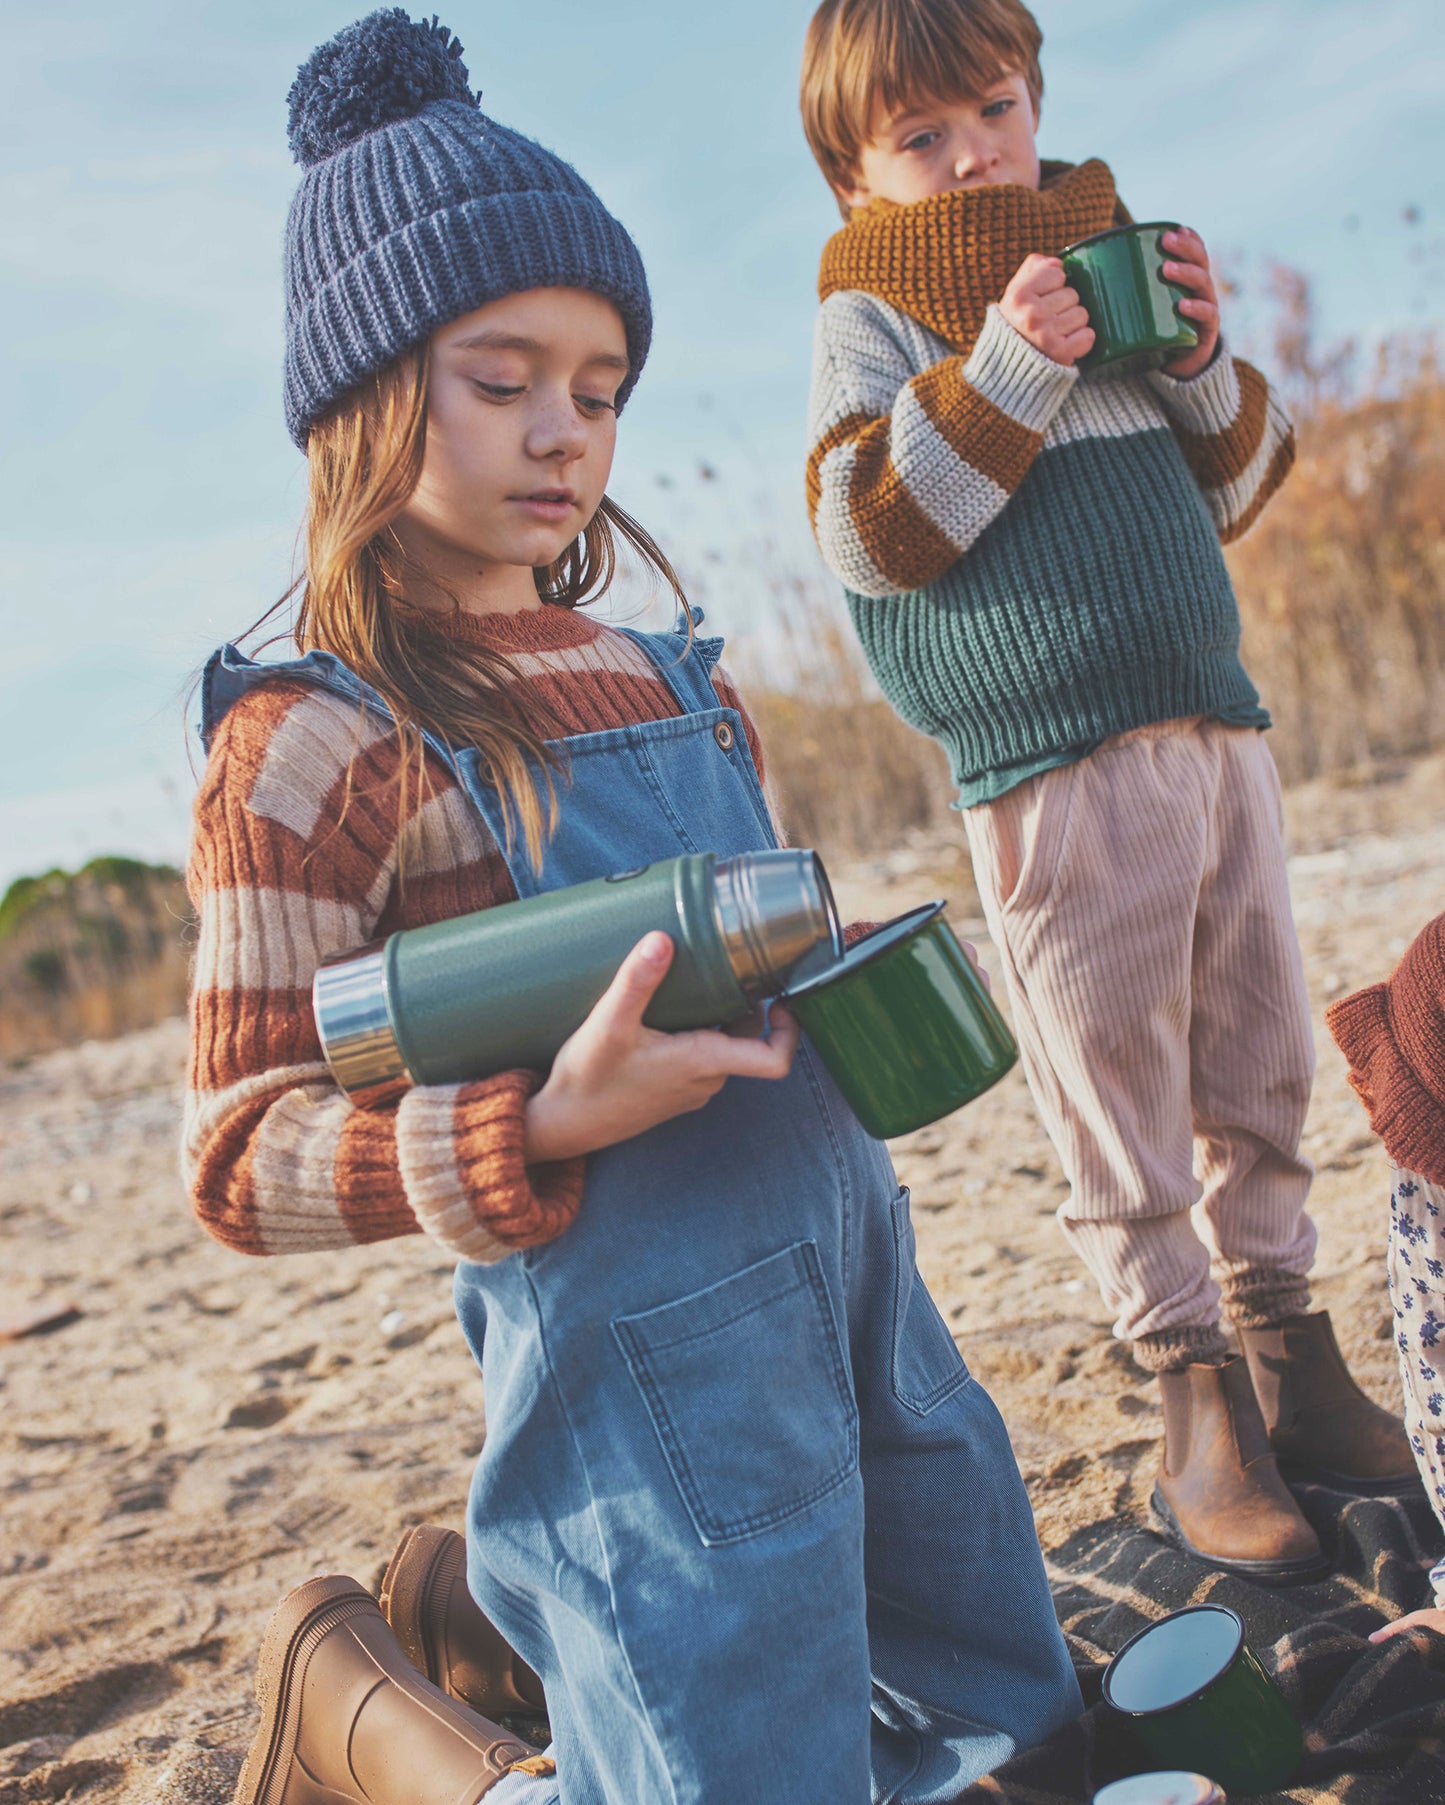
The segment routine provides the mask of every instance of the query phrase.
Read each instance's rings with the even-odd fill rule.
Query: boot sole
[[[1279,1456],[1277,1462],[1282,1477],[1290,1482],[1318,1484],[1355,1495],[1369,1497],[1396,1497],[1408,1495],[1421,1485],[1418,1472],[1413,1467],[1409,1473],[1381,1479],[1370,1479],[1349,1475]]]
[[[381,1582],[378,1603],[385,1618],[409,1659],[435,1686],[448,1691],[436,1650],[425,1628],[433,1619],[433,1600],[438,1584],[450,1581],[458,1565],[465,1566],[464,1545],[454,1533],[434,1525],[423,1524],[407,1529],[392,1557]]]
[[[356,1581],[340,1576],[328,1576],[307,1581],[285,1597],[268,1624],[257,1665],[256,1686],[262,1719],[238,1779],[233,1805],[280,1805],[299,1730],[299,1671],[316,1643],[359,1602],[374,1610],[376,1601]]]
[[[1323,1550],[1319,1555],[1287,1560],[1254,1560],[1220,1556],[1201,1549],[1190,1541],[1167,1502],[1156,1487],[1150,1499],[1151,1511],[1158,1527],[1169,1541],[1211,1567],[1239,1575],[1265,1585],[1287,1585],[1318,1577],[1328,1570],[1329,1561]]]

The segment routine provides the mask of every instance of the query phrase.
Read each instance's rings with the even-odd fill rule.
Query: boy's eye
[[[936,131],[926,130],[916,133],[906,140],[902,148],[906,151],[925,149],[937,141],[939,135]]]
[[[1014,107],[1016,101],[1011,97],[1004,97],[986,104],[982,110],[984,118],[992,118],[1001,116]]]

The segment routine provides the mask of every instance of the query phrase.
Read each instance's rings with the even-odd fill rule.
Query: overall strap
[[[694,634],[689,643],[686,621],[680,616],[672,632],[649,633],[627,628],[615,629],[633,641],[649,658],[670,690],[684,714],[703,713],[717,710],[721,705],[712,683],[712,675],[725,643],[721,637],[705,637]],[[691,610],[693,629],[702,623],[704,616],[700,607]]]

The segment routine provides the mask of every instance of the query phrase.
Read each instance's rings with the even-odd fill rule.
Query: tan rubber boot
[[[370,1595],[350,1578],[328,1577],[308,1581],[284,1598],[268,1626],[256,1674],[262,1720],[238,1781],[234,1805],[475,1805],[512,1769],[552,1772],[550,1760],[445,1695],[414,1670]]]
[[[1370,1400],[1351,1377],[1335,1340],[1327,1311],[1289,1317],[1270,1327],[1238,1330],[1238,1336],[1273,1449],[1287,1472],[1322,1478],[1356,1492],[1389,1493],[1416,1485],[1417,1470],[1402,1421]]]
[[[1219,1366],[1197,1365],[1158,1375],[1166,1434],[1159,1476],[1151,1504],[1170,1538],[1209,1564],[1267,1583],[1283,1583],[1317,1575],[1326,1564],[1319,1542],[1279,1474],[1244,1360],[1236,1357]]]
[[[517,1715],[546,1716],[543,1684],[476,1604],[467,1587],[465,1542],[456,1532],[435,1525],[420,1525],[406,1531],[390,1561],[380,1588],[380,1608],[410,1660],[437,1687],[490,1719]]]

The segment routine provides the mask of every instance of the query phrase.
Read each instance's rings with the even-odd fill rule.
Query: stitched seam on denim
[[[645,1340],[636,1329],[637,1317],[618,1319],[616,1327],[627,1336],[641,1354],[662,1352],[705,1339],[756,1312],[805,1288],[807,1281],[805,1277],[799,1277],[764,1296],[754,1299],[707,1326],[666,1341]],[[683,1307],[683,1303],[663,1307],[665,1312]]]
[[[590,1513],[606,1584],[613,1637],[622,1656],[638,1707],[658,1751],[662,1751],[663,1743],[649,1711],[622,1632],[617,1610],[616,1591],[590,1472],[547,1346],[547,1338],[542,1309],[531,1266],[524,1252],[523,1267],[536,1318],[538,1340],[549,1383],[557,1400],[588,1493]],[[669,1772],[669,1793],[675,1805],[678,1797]]]
[[[770,1511],[736,1519],[720,1520],[706,1505],[703,1489],[684,1450],[656,1379],[644,1362],[633,1360],[651,1350],[623,1345],[624,1358],[644,1396],[695,1529],[704,1543],[722,1544],[743,1539],[777,1525],[807,1509],[841,1485],[856,1468],[858,1456],[858,1412],[847,1383],[838,1330],[813,1242],[795,1243],[794,1252],[812,1248],[813,1263],[803,1254],[806,1285],[793,1285],[770,1300],[774,1302],[804,1288],[811,1292],[828,1345],[827,1360],[844,1414],[847,1447],[843,1459],[807,1492]],[[631,1341],[625,1320],[611,1325],[620,1344]],[[751,1307],[729,1320],[737,1321],[752,1313]]]
[[[837,1129],[814,1062],[817,1056],[805,1039],[799,1050],[799,1062],[810,1088],[831,1149],[842,1192],[842,1228],[840,1258],[841,1280],[845,1299],[852,1269],[852,1240],[853,1197],[847,1162],[843,1156]]]
[[[905,1394],[898,1373],[898,1348],[903,1319],[900,1314],[900,1296],[904,1271],[901,1224],[907,1220],[910,1243],[913,1239],[911,1220],[906,1209],[899,1207],[909,1195],[908,1187],[900,1187],[892,1209],[895,1256],[895,1273],[893,1293],[891,1367],[892,1389],[899,1402],[919,1416],[928,1414],[973,1377],[960,1357],[959,1370],[941,1381],[921,1397]],[[910,1303],[914,1288],[923,1283],[915,1268],[910,1289]],[[909,1266],[916,1265],[910,1249]]]
[[[635,744],[634,749],[642,774],[667,822],[671,825],[683,846],[689,851],[696,852],[701,850],[696,844],[682,819],[673,808],[662,784],[660,774],[653,763],[649,748],[645,741],[639,739]],[[697,717],[689,717],[693,723]]]

